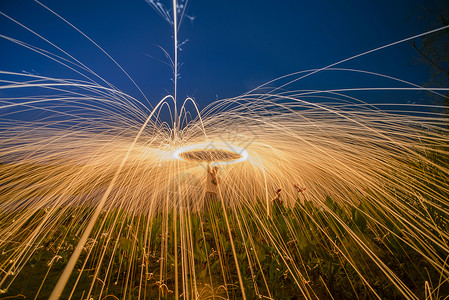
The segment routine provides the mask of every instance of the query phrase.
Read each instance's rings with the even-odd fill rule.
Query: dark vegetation
[[[67,299],[79,274],[79,281],[73,295],[76,300],[86,295],[93,281],[92,298],[99,299],[100,289],[104,288],[101,299],[114,299],[119,298],[136,299],[140,293],[150,299],[161,296],[170,299],[175,298],[175,265],[178,260],[179,293],[194,292],[192,283],[196,280],[200,299],[214,295],[236,299],[241,299],[241,292],[229,233],[235,246],[239,268],[248,300],[270,295],[275,299],[304,299],[304,294],[322,299],[330,299],[330,294],[336,299],[376,299],[375,294],[384,299],[403,299],[400,291],[375,262],[380,261],[393,272],[420,298],[424,298],[426,291],[438,291],[439,295],[449,295],[449,286],[447,282],[437,288],[442,276],[418,251],[418,246],[412,247],[403,236],[404,226],[392,216],[364,201],[358,206],[341,205],[328,196],[321,207],[300,198],[292,209],[285,208],[278,202],[273,203],[270,216],[266,216],[264,204],[258,202],[251,207],[227,207],[224,211],[221,202],[213,200],[204,212],[192,213],[187,210],[182,211],[161,213],[150,219],[143,215],[131,216],[125,212],[116,210],[103,213],[97,222],[92,237],[87,243],[61,299]],[[66,216],[49,232],[41,233],[41,240],[30,247],[31,257],[23,266],[7,292],[0,297],[34,298],[40,288],[38,299],[47,299],[78,241],[92,208],[63,208],[64,213],[55,215]],[[20,234],[2,248],[2,261],[14,251],[21,250],[16,247],[43,219],[48,212],[39,209],[23,226]],[[99,269],[99,277],[94,282],[93,277],[101,255],[105,255]],[[446,230],[447,224],[444,219],[434,218],[441,230]],[[189,285],[189,290],[182,290],[183,278]],[[6,215],[1,217],[6,223],[14,221]],[[189,266],[182,271],[181,259]],[[226,215],[230,223],[230,234],[226,224]],[[80,216],[76,222],[70,216]],[[445,260],[444,253],[440,252],[441,259]],[[193,249],[193,253],[182,249]],[[86,259],[84,270],[80,272]]]

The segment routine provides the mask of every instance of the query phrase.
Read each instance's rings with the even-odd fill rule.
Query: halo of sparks
[[[447,114],[426,111],[423,105],[413,112],[380,109],[345,94],[345,91],[315,91],[303,90],[259,93],[256,90],[236,98],[219,100],[200,111],[192,99],[187,99],[180,109],[175,108],[171,127],[157,117],[172,99],[176,107],[176,96],[167,96],[150,110],[133,98],[111,87],[93,83],[0,71],[0,75],[8,78],[1,89],[57,89],[58,93],[0,99],[0,293],[8,293],[34,264],[46,257],[47,273],[41,276],[42,284],[33,296],[55,298],[103,299],[116,293],[130,298],[275,298],[279,281],[307,300],[331,295],[332,276],[339,272],[352,288],[353,296],[361,292],[368,298],[382,298],[378,282],[372,282],[373,273],[401,297],[416,299],[425,294],[437,293],[449,278],[449,193]],[[403,279],[380,253],[393,253],[394,259],[401,259],[403,266],[419,268],[424,264],[429,273],[420,287]],[[319,72],[357,72],[386,78],[371,72],[330,68],[306,71],[282,77],[294,81]],[[424,89],[395,78],[388,77],[394,83],[409,84],[405,91],[429,91],[444,98],[440,93],[448,90]],[[205,187],[209,184],[204,165],[220,165],[214,169],[214,192]],[[49,113],[39,120],[22,121],[28,110]],[[54,286],[50,279],[52,271],[60,278],[51,295],[42,291],[43,286]],[[396,256],[392,249],[406,249],[414,256]],[[196,107],[191,113],[184,107],[188,100]],[[317,279],[322,289],[308,283]],[[13,122],[8,116],[18,116]],[[350,90],[370,91],[364,88]]]

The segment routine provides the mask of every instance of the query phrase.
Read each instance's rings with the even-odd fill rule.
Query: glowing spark
[[[244,149],[233,145],[220,143],[206,143],[204,144],[195,144],[182,147],[178,149],[174,152],[174,158],[180,160],[186,161],[203,162],[213,165],[220,164],[232,164],[240,162],[246,161],[248,157],[248,152]]]

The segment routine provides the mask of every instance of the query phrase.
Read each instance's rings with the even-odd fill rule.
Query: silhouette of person
[[[218,200],[218,188],[219,182],[218,171],[218,167],[216,166],[211,167],[208,163],[207,168],[206,190],[206,191],[204,207],[204,211],[209,209],[211,204],[216,201]]]

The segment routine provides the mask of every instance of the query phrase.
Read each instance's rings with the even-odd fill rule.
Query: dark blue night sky
[[[189,0],[187,15],[194,18],[193,22],[186,18],[181,26],[180,41],[188,40],[182,47],[180,54],[180,76],[179,99],[191,95],[203,107],[215,100],[237,96],[277,77],[302,70],[320,68],[371,49],[432,29],[432,20],[437,16],[429,12],[438,8],[438,2],[409,0],[356,1],[352,0],[338,1],[325,0],[315,1],[209,1]],[[103,1],[82,0],[72,1],[41,0],[42,2],[76,26],[107,51],[132,77],[153,104],[172,91],[172,72],[160,47],[173,54],[172,29],[144,0],[125,1],[121,0]],[[144,99],[119,68],[91,43],[72,28],[34,2],[27,0],[1,0],[0,10],[68,52],[116,87],[140,100]],[[421,85],[429,79],[429,67],[417,63],[418,55],[408,42],[342,64],[337,67],[360,69],[397,77]],[[78,75],[40,55],[0,38],[0,70],[29,73],[58,78],[81,79]],[[316,74],[287,88],[298,90],[397,86],[399,84],[360,75],[355,76],[347,72],[328,72]],[[7,36],[44,49],[58,55],[63,54],[5,17],[0,15],[0,34]],[[387,101],[408,102],[407,96],[394,94],[397,99],[386,97]],[[369,100],[377,95],[368,94],[364,100]]]

